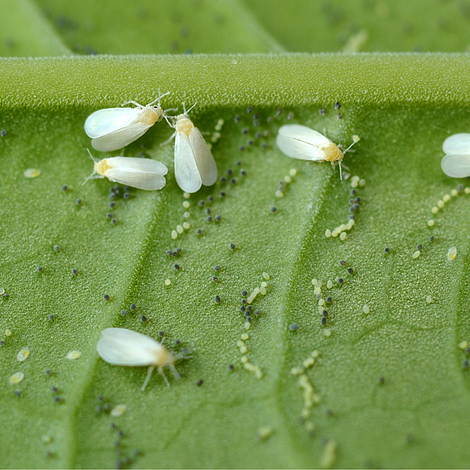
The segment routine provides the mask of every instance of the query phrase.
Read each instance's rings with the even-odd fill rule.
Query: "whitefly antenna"
[[[94,177],[95,173],[96,173],[94,167],[92,172],[89,177],[88,176],[82,185],[84,185],[86,184],[88,180],[93,179],[102,178],[102,176],[100,176]],[[94,163],[94,164],[100,161],[100,160],[94,157],[93,156],[87,147],[88,154]]]

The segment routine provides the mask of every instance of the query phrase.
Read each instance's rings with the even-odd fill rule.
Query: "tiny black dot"
[[[272,213],[276,212],[277,208],[274,206],[272,206],[270,210],[271,214]]]
[[[327,322],[327,318],[326,317],[322,317],[321,320],[321,324],[322,326],[326,325]]]
[[[214,300],[215,300],[215,303],[219,304],[221,302],[221,298],[217,295]]]
[[[125,198],[123,199],[128,199],[130,198],[130,194],[127,192],[125,192],[123,196]]]
[[[117,219],[116,218],[112,218],[111,220],[111,224],[114,225],[118,224],[117,223]]]
[[[42,272],[43,271],[43,267],[42,266],[38,266],[37,269],[38,272]]]
[[[63,185],[62,187],[62,191],[65,192],[68,190],[68,186],[67,185]]]
[[[136,305],[135,304],[131,304],[130,306],[130,310],[133,311],[137,310],[136,309]]]
[[[384,250],[384,252],[388,254],[389,252],[390,254],[390,248],[389,247],[385,247]]]
[[[299,329],[297,328],[299,328],[297,324],[293,323],[295,324],[291,324],[289,327],[289,328],[291,331],[295,331]]]
[[[217,278],[219,277],[213,276],[212,279],[213,282],[218,282],[219,279]]]
[[[257,310],[254,311],[254,315],[257,316],[259,316],[261,312],[257,309]]]
[[[113,218],[113,214],[111,213],[107,213],[106,216],[106,218],[111,219],[109,218]]]
[[[340,285],[341,284],[344,282],[343,278],[338,278],[337,281]]]
[[[240,116],[238,115],[237,114],[234,118],[235,123],[239,123],[240,121]]]
[[[220,270],[220,266],[219,265],[215,265],[213,268],[215,272],[216,270],[216,272]]]
[[[53,250],[54,248],[54,251],[58,252],[60,250],[60,246],[58,245],[54,245]]]
[[[342,266],[346,266],[347,264],[348,263],[344,260],[340,260],[342,261],[339,261],[339,264]]]
[[[333,297],[329,296],[327,297],[326,297],[325,301],[327,302],[325,303],[330,303],[332,302],[332,298]]]
[[[201,235],[202,234],[202,230],[201,229],[197,229],[196,232],[197,235]]]
[[[239,149],[240,151],[244,151],[245,150],[245,146],[240,146]]]
[[[55,317],[54,314],[50,314],[48,317],[49,320],[52,321],[53,321]]]
[[[350,267],[348,268],[347,269],[348,274],[352,275],[353,273],[354,275],[354,269]]]
[[[220,215],[216,215],[215,217],[215,221],[218,222],[221,220],[221,216]]]
[[[224,175],[223,178],[222,176],[220,180],[222,183],[226,183],[227,179]]]
[[[423,247],[422,244],[418,244],[416,247],[417,252],[418,251],[421,251]]]
[[[178,339],[176,339],[174,343],[176,344],[174,345],[180,345],[181,343],[182,342]]]
[[[109,301],[110,300],[110,296],[106,294],[103,296],[104,300]]]
[[[430,236],[429,239],[429,240],[431,243],[434,242],[435,239],[434,236]]]
[[[245,290],[243,291],[242,292],[242,297],[246,297],[248,294],[249,293]]]
[[[329,315],[327,310],[323,310],[322,315],[323,317],[327,318],[328,316]]]
[[[234,178],[233,177],[230,181],[231,184],[235,184],[236,183],[236,179]]]
[[[245,176],[243,177],[247,176],[247,172],[243,169],[241,170],[240,171],[241,176]]]
[[[209,223],[212,221],[212,217],[210,216],[209,215],[206,219],[206,222]]]
[[[233,371],[235,367],[233,364],[229,364],[228,367],[231,371]]]
[[[114,208],[115,206],[115,202],[113,201],[112,200],[109,204],[109,208]]]
[[[233,251],[234,249],[235,251],[236,246],[235,248],[235,244],[231,243],[229,245],[229,249]]]
[[[326,109],[322,108],[319,110],[319,114],[321,115],[325,115],[325,110]]]
[[[250,140],[246,143],[250,146],[254,145],[254,141],[252,140]]]
[[[71,271],[72,275],[76,275],[78,274],[78,270],[75,268],[74,267]]]
[[[228,174],[226,175],[230,175],[229,176],[233,174],[233,171],[231,169],[227,169],[226,173]]]
[[[198,203],[199,206],[202,207],[205,205],[205,201],[204,200],[200,200]]]
[[[6,130],[2,129],[0,132],[0,134],[2,137],[6,136],[7,132]]]
[[[122,316],[126,316],[128,314],[127,310],[123,309],[122,311],[121,309],[121,314]]]
[[[338,113],[337,117],[339,118],[337,119],[342,119],[343,117],[342,113]]]
[[[178,271],[180,268],[181,267],[177,264],[173,264],[175,265],[173,266],[176,271]]]
[[[355,189],[353,189],[350,191],[350,195],[352,196],[356,196],[357,192]]]
[[[247,133],[248,135],[248,129],[247,128],[243,128],[242,131],[242,133],[246,135]]]
[[[196,383],[197,386],[201,386],[203,384],[203,380],[201,379],[199,379]]]
[[[246,309],[245,305],[241,305],[239,309],[241,312],[245,312],[246,310]]]
[[[342,105],[337,101],[335,104],[335,109],[340,109]]]
[[[80,198],[77,198],[75,202],[77,205],[81,205],[82,201]]]
[[[223,190],[221,193],[220,191],[220,196],[223,197],[227,196],[226,195],[226,194]]]
[[[276,111],[276,115],[280,115],[282,112],[282,108],[278,108]]]
[[[162,331],[159,331],[158,333],[160,337],[164,337],[165,335],[166,334]]]
[[[205,213],[208,215],[212,214],[211,213],[211,209],[210,208],[206,208]]]
[[[141,321],[142,323],[146,323],[147,321],[147,317],[143,315],[141,317]]]
[[[354,214],[350,214],[349,216],[348,214],[348,219],[350,220],[354,220],[355,219],[355,215]]]
[[[213,202],[214,198],[213,196],[209,196],[208,199],[209,202]]]

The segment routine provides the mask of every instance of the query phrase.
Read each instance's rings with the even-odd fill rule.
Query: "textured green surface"
[[[0,140],[1,177],[0,194],[0,285],[10,296],[0,301],[0,380],[0,467],[5,468],[220,467],[302,468],[311,467],[468,467],[469,378],[460,341],[470,341],[468,208],[470,195],[458,193],[433,217],[430,209],[462,181],[449,180],[440,170],[441,144],[449,134],[470,130],[470,56],[463,54],[294,55],[246,55],[126,56],[25,59],[0,59],[0,128],[7,132]],[[32,34],[21,50],[17,38],[2,55],[62,55],[62,42],[84,54],[86,47],[107,53],[171,52],[172,32],[199,27],[202,36],[190,35],[175,50],[256,52],[309,49],[322,28],[299,40],[315,9],[338,8],[339,2],[312,2],[308,15],[286,6],[264,10],[262,2],[186,2],[174,10],[167,3],[139,3],[148,15],[132,16],[122,1],[106,12],[90,2],[25,2],[7,16],[17,33]],[[124,151],[129,157],[142,153],[169,166],[166,188],[156,193],[132,189],[128,201],[119,196],[110,210],[109,190],[114,184],[102,179],[82,184],[93,168],[85,149],[91,146],[82,126],[91,111],[132,99],[147,103],[159,90],[172,92],[163,107],[199,102],[191,116],[209,142],[219,119],[226,120],[213,151],[221,177],[231,168],[236,184],[220,182],[191,196],[188,210],[173,176],[173,146],[159,147],[173,132],[163,121]],[[147,370],[109,366],[94,352],[101,329],[112,326],[131,328],[157,338],[163,330],[169,350],[191,349],[193,359],[176,364],[183,378],[167,387],[156,373],[144,393],[140,391]],[[362,139],[344,161],[349,173],[365,179],[355,225],[345,241],[323,235],[347,220],[351,178],[343,181],[329,163],[310,163],[288,159],[277,150],[274,140],[278,127],[289,122],[307,124],[346,146],[357,133]],[[243,368],[237,342],[245,331],[240,292],[260,286],[263,271],[270,274],[266,296],[259,296],[253,304],[261,313],[249,331],[248,358],[263,370],[262,380]],[[322,402],[312,407],[313,436],[299,420],[303,406],[302,391],[290,368],[300,366],[315,348],[321,356],[306,373]],[[327,327],[322,327],[311,278],[334,281],[332,290],[322,289],[332,297]],[[416,12],[421,2],[368,2],[348,2],[359,19],[389,4],[392,25],[397,4]],[[467,3],[438,1],[420,13],[431,24],[444,9],[453,24],[467,20],[451,12]],[[460,33],[458,44],[446,34],[428,50],[464,51],[467,39]],[[201,20],[223,12],[230,27],[212,35]],[[292,26],[289,40],[270,26],[282,12]],[[293,167],[297,170],[282,199],[275,196],[278,183]],[[126,404],[126,413],[114,418],[96,406]],[[411,41],[391,46],[385,41],[370,50],[412,50]],[[173,241],[171,231],[186,220],[192,227]],[[36,35],[20,18],[29,17],[47,33]],[[25,363],[16,361],[17,353],[26,345],[32,351]],[[15,387],[8,383],[9,377],[20,370],[26,378]],[[434,44],[436,34],[423,30],[421,44]],[[263,425],[274,431],[265,441],[256,437]],[[146,27],[142,42],[121,29],[137,34],[140,23]],[[324,451],[336,443],[335,459],[327,461]],[[31,180],[22,175],[28,167],[42,172]],[[65,358],[72,349],[83,353],[75,362]],[[180,257],[167,257],[166,250],[182,247]],[[206,207],[222,221],[206,222]],[[455,261],[447,261],[448,248],[457,247]],[[420,258],[412,259],[417,243],[424,245]],[[345,260],[356,272],[351,276],[338,261]],[[110,211],[118,220],[114,227],[105,216]],[[436,222],[432,230],[426,223],[432,216]],[[46,53],[39,46],[47,38]],[[111,423],[124,433],[121,439]]]

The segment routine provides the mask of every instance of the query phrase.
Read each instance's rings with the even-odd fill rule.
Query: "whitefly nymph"
[[[297,124],[290,124],[279,127],[276,143],[279,149],[287,156],[303,160],[316,161],[327,161],[339,165],[341,179],[342,178],[341,165],[345,153],[359,140],[359,136],[354,136],[352,144],[344,151],[341,146],[336,144],[322,134],[308,127]]]
[[[85,124],[85,131],[92,140],[92,147],[100,151],[111,151],[123,148],[143,135],[151,127],[157,122],[167,118],[166,113],[175,109],[163,110],[160,103],[161,98],[169,94],[169,92],[160,96],[150,103],[144,106],[134,101],[127,102],[120,105],[134,104],[136,108],[108,108],[96,111],[87,118]]]
[[[175,378],[179,380],[180,376],[173,364],[179,359],[186,359],[191,357],[179,354],[175,356],[168,351],[162,344],[147,336],[131,330],[122,328],[108,328],[102,331],[102,336],[97,345],[97,351],[101,358],[110,364],[133,367],[140,366],[149,366],[146,378],[141,390],[144,391],[155,367],[168,386],[171,386],[163,370],[167,366],[172,372]]]
[[[446,138],[443,144],[443,150],[446,155],[441,159],[441,168],[447,176],[455,178],[461,178],[470,176],[470,133],[458,133]]]
[[[193,193],[198,191],[202,185],[209,186],[213,185],[217,179],[217,167],[211,152],[200,132],[194,125],[188,115],[189,112],[195,105],[187,111],[183,103],[184,113],[174,117],[174,123],[172,126],[176,131],[169,140],[175,137],[174,165],[175,163],[175,177],[178,184],[182,190],[188,193]]]
[[[100,160],[92,156],[89,150],[87,151],[94,163],[94,168],[92,174],[85,180],[84,185],[89,179],[108,178],[110,181],[145,190],[158,190],[163,188],[166,184],[166,180],[164,176],[168,171],[167,167],[162,163],[152,159],[146,158],[120,157],[113,157]]]

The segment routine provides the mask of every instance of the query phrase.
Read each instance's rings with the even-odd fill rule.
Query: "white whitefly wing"
[[[166,166],[160,162],[150,159],[126,157],[113,157],[105,160],[111,168],[107,169],[104,174],[109,180],[115,182],[145,190],[155,190],[163,188],[167,182],[163,175],[167,174],[168,170]]]
[[[217,181],[217,169],[216,164],[211,152],[199,130],[195,127],[193,127],[190,132],[189,137],[189,142],[191,146],[196,164],[199,172],[202,183],[206,186],[211,186]]]
[[[441,167],[443,171],[447,176],[455,178],[462,178],[470,176],[470,153],[465,154],[453,154],[444,156],[441,161]]]
[[[277,134],[288,137],[310,144],[314,146],[319,147],[329,144],[331,141],[327,137],[320,133],[306,126],[301,125],[297,124],[288,124],[280,127]]]
[[[279,149],[285,154],[290,157],[304,160],[319,161],[325,160],[323,150],[320,150],[320,146],[330,143],[330,140],[318,132],[305,126],[293,124],[281,126],[276,137],[276,143]]]
[[[85,131],[90,138],[96,138],[106,134],[108,134],[122,128],[127,127],[137,121],[142,110],[139,108],[109,108],[105,109],[99,110],[90,115],[85,122]]]
[[[102,331],[102,336],[97,345],[97,351],[101,358],[107,362],[114,365],[131,366],[146,366],[156,364],[156,359],[158,355],[164,347],[160,343],[149,337],[131,330],[120,328],[108,328]]]
[[[451,136],[446,139],[443,144],[443,150],[445,154],[470,154],[470,133],[459,133]]]
[[[126,146],[143,135],[151,126],[139,122],[135,122],[127,126],[108,133],[93,139],[92,144],[93,148],[100,151],[106,152],[120,149]]]
[[[189,193],[193,193],[198,191],[202,184],[202,180],[189,139],[183,132],[177,132],[175,139],[175,152],[174,156],[175,160],[175,177],[180,188]]]

